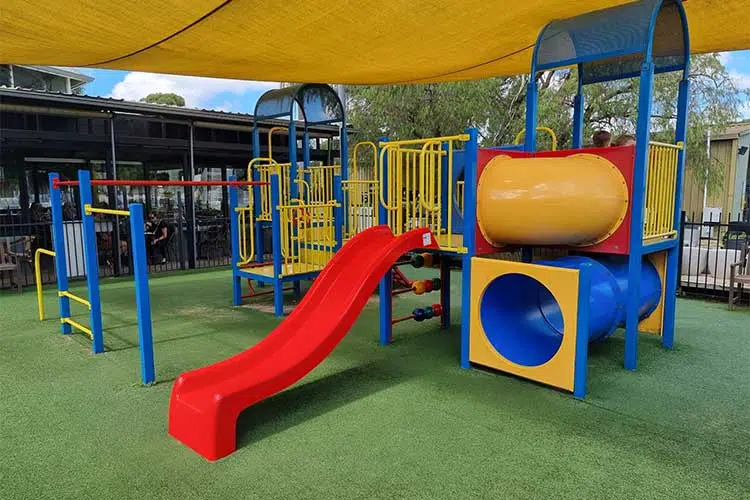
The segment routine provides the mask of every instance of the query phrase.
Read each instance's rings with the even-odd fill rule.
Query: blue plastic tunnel
[[[480,316],[483,328],[491,344],[505,358],[517,364],[527,366],[538,366],[547,362],[555,355],[561,345],[564,329],[563,316],[559,305],[549,290],[534,278],[521,274],[504,274],[491,282],[484,292],[480,304]],[[579,269],[583,263],[591,263],[591,293],[589,299],[589,342],[604,340],[625,323],[628,286],[626,256],[605,256],[599,257],[570,256],[552,260],[535,262],[540,265],[573,269]],[[659,303],[662,285],[657,271],[650,261],[644,258],[641,269],[639,315],[641,319],[652,313]]]

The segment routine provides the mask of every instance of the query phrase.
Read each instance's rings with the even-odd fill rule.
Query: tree
[[[360,132],[359,140],[373,140],[383,135],[397,139],[431,137],[458,133],[468,126],[478,127],[481,145],[499,145],[513,143],[516,134],[525,127],[525,104],[528,75],[512,77],[436,84],[349,87],[347,105],[351,124]],[[690,75],[691,85],[687,159],[689,171],[702,183],[707,180],[710,190],[720,187],[724,166],[705,157],[706,130],[720,130],[738,119],[743,95],[737,88],[716,54],[693,55]],[[639,90],[637,78],[585,86],[584,137],[589,139],[596,129],[607,129],[615,136],[623,133],[633,133],[636,129]],[[535,75],[539,89],[538,124],[552,128],[556,132],[560,148],[572,146],[572,109],[577,86],[577,72],[565,69]],[[652,140],[672,141],[674,136],[679,72],[655,76],[654,101],[651,120]],[[540,133],[538,142],[540,149],[550,148],[549,138]]]
[[[169,105],[173,106],[184,107],[185,105],[185,99],[181,96],[175,93],[152,93],[139,100],[142,102]]]

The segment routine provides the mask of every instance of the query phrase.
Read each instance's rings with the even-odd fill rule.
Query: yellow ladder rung
[[[88,328],[68,317],[60,318],[61,323],[70,325],[86,334],[91,338],[93,338],[92,331]]]
[[[84,210],[86,215],[90,215],[94,213],[98,213],[103,214],[125,216],[130,216],[130,212],[125,210],[120,210],[99,208],[95,208],[88,204],[84,204]]]
[[[61,297],[66,297],[84,305],[91,309],[91,306],[89,301],[72,293],[68,291],[60,291],[62,292],[58,292],[58,296]]]

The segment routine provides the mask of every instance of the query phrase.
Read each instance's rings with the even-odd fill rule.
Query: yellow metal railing
[[[40,264],[40,258],[42,254],[54,257],[56,252],[42,248],[38,248],[35,252],[34,261],[34,266],[38,307],[39,320],[43,322],[45,315],[45,310],[43,296],[43,287]]]
[[[378,157],[377,146],[375,143],[368,141],[363,141],[354,145],[352,152],[352,159],[349,179],[358,180],[377,180],[378,170]],[[369,172],[359,164],[360,150],[363,147],[372,148],[372,164]]]
[[[300,198],[309,204],[326,203],[335,200],[334,176],[341,175],[341,165],[334,165],[332,166],[309,166],[305,169],[298,170],[298,179],[294,180],[300,185]]]
[[[442,249],[462,253],[466,252],[461,235],[453,233],[454,197],[455,187],[453,183],[453,152],[457,143],[469,140],[468,133],[454,136],[387,142],[380,143],[379,168],[378,176],[381,181],[378,187],[378,197],[387,214],[387,220],[379,223],[387,223],[396,236],[415,228],[429,227]]]
[[[282,204],[290,204],[291,182],[291,163],[280,164],[269,158],[255,158],[248,163],[247,174],[247,179],[254,179],[253,172],[257,172],[257,180],[266,184],[259,186],[260,204],[260,211],[257,215],[257,221],[271,221],[271,193],[270,178],[272,174],[279,174],[279,179],[280,199]],[[249,195],[249,207],[253,207],[253,197]]]
[[[91,338],[93,338],[92,330],[88,328],[72,319],[72,318],[67,317],[65,318],[60,318],[60,322],[63,324],[68,324],[77,329],[81,331],[87,335]]]
[[[378,214],[379,210],[378,195],[378,182],[374,180],[350,180],[346,181],[342,181],[342,189],[346,211],[346,225],[343,234],[346,241],[358,233],[375,226],[378,225]]]
[[[273,158],[272,149],[272,136],[274,132],[283,131],[288,131],[288,127],[282,126],[274,126],[269,129],[267,134],[268,140],[268,158]]]
[[[91,215],[96,213],[100,214],[111,215],[126,216],[130,216],[130,212],[126,210],[107,209],[103,208],[97,208],[93,207],[89,204],[84,204],[84,211],[86,215]]]
[[[674,226],[674,218],[675,210],[674,206],[679,152],[684,147],[682,143],[673,144],[654,142],[649,142],[649,150],[645,199],[644,229],[643,234],[644,241],[649,241],[675,237],[676,233]]]
[[[58,291],[58,297],[66,297],[85,306],[89,309],[91,309],[91,305],[89,300],[83,298],[68,291]]]
[[[253,214],[252,199],[249,207],[240,207],[234,208],[238,215],[238,243],[240,260],[238,265],[242,266],[252,262],[255,257],[255,236]]]
[[[536,128],[536,131],[541,131],[545,132],[549,134],[551,139],[551,151],[557,151],[557,138],[555,132],[551,128],[547,127],[540,127],[542,126]],[[514,142],[515,146],[521,144],[521,140],[525,134],[525,128],[516,135]]]
[[[281,225],[281,244],[283,260],[282,276],[320,270],[328,263],[333,256],[336,244],[335,240],[334,211],[338,204],[333,202],[318,204],[298,204],[282,205],[278,207]]]

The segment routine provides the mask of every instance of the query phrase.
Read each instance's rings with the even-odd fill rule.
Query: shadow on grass
[[[347,369],[305,384],[296,386],[263,401],[247,409],[241,413],[237,423],[237,448],[240,449],[278,433],[378,392],[395,386],[413,377],[414,373],[399,371],[399,367],[385,361],[378,361]]]

